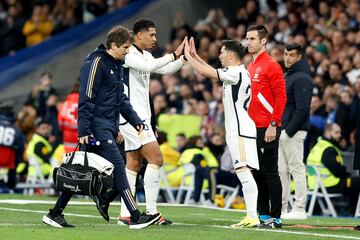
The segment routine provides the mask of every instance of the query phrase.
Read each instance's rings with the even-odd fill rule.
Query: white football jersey
[[[249,73],[243,64],[238,66],[233,66],[222,68],[217,69],[218,79],[223,82],[223,95],[222,99],[224,107],[225,117],[225,128],[227,137],[234,136],[239,136],[251,138],[256,138],[256,128],[255,124],[248,114],[248,108],[250,103],[251,97],[251,82]]]
[[[151,114],[149,98],[149,92],[150,74],[151,72],[161,74],[170,74],[176,72],[184,65],[185,62],[182,57],[175,61],[172,54],[166,54],[162,57],[155,59],[150,52],[140,49],[133,45],[129,48],[129,52],[125,58],[123,81],[124,79],[124,92],[128,97],[134,109],[142,120],[151,119]],[[126,121],[120,114],[120,124],[124,124]]]

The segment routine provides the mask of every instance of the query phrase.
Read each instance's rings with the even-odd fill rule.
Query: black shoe
[[[149,215],[144,212],[145,213],[138,214],[131,216],[129,224],[129,228],[132,229],[141,229],[153,224],[157,222],[160,218],[160,213]]]
[[[48,225],[53,227],[60,228],[74,227],[74,225],[72,225],[68,224],[64,218],[64,215],[62,214],[55,214],[52,209],[50,209],[48,214],[44,215],[42,219],[43,223],[47,224]]]
[[[96,206],[99,212],[103,218],[107,221],[109,221],[108,209],[109,209],[110,202],[105,201],[103,200],[99,197],[95,195],[94,197],[93,195],[93,199],[96,204]]]
[[[360,225],[358,225],[354,227],[354,230],[359,231],[360,231]]]
[[[164,216],[160,216],[159,220],[154,224],[166,226],[172,225],[172,221],[163,217]]]
[[[263,228],[269,228],[273,229],[278,228],[282,228],[282,226],[281,222],[278,222],[276,218],[271,218],[265,221],[261,221],[259,225],[256,227]]]

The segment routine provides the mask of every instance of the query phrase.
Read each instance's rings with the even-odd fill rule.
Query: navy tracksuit
[[[141,120],[133,109],[127,97],[124,93],[124,89],[122,80],[123,76],[123,62],[115,59],[107,53],[104,45],[100,45],[96,50],[88,55],[80,71],[80,95],[78,109],[78,133],[79,137],[92,135],[100,142],[100,146],[91,146],[88,150],[97,154],[103,157],[114,164],[114,178],[115,188],[124,200],[130,212],[138,210],[136,204],[128,201],[130,192],[125,170],[125,163],[116,144],[116,137],[118,133],[119,119],[119,113],[134,127],[143,124]],[[54,209],[60,212],[64,209],[67,203],[71,199],[71,194],[62,193]]]

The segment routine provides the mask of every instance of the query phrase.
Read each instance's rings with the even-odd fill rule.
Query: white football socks
[[[257,218],[257,206],[258,190],[257,185],[250,170],[250,169],[245,168],[247,169],[242,169],[236,170],[236,173],[242,185],[242,189],[246,206],[247,216],[251,218]]]
[[[132,195],[135,197],[136,187],[137,172],[130,170],[126,168],[126,172],[127,178]],[[120,216],[123,217],[130,217],[131,215],[127,208],[125,203],[124,203],[123,199],[121,199],[121,203]]]
[[[146,209],[149,214],[154,214],[158,212],[157,209],[156,204],[158,196],[160,185],[159,178],[160,180],[160,169],[159,171],[160,166],[153,164],[148,164],[145,171],[144,178],[144,186],[146,202]]]

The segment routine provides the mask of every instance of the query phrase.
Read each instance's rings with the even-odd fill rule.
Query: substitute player
[[[245,67],[241,61],[245,54],[245,50],[240,42],[232,40],[223,41],[221,51],[219,58],[224,68],[216,69],[210,66],[199,57],[196,52],[193,38],[190,39],[190,46],[186,41],[185,46],[185,55],[189,62],[198,73],[204,76],[218,79],[223,82],[223,95],[222,99],[224,107],[226,138],[226,142],[230,151],[236,173],[241,183],[247,209],[247,216],[238,223],[231,225],[231,227],[238,228],[256,227],[260,222],[257,216],[257,201],[258,191],[256,183],[250,170],[259,168],[256,143],[256,128],[254,123],[248,114],[248,107],[251,97],[251,83],[249,74]]]
[[[147,213],[151,215],[158,213],[156,205],[160,185],[159,181],[160,171],[160,167],[164,164],[159,145],[156,139],[155,134],[151,126],[151,114],[149,91],[150,73],[169,74],[176,72],[186,63],[182,54],[184,46],[184,42],[178,47],[174,53],[167,54],[160,58],[154,58],[151,53],[145,50],[153,48],[156,43],[156,29],[155,25],[151,20],[145,19],[138,19],[133,25],[134,42],[125,58],[124,71],[124,83],[125,91],[134,109],[139,115],[145,125],[143,134],[139,135],[135,129],[120,116],[120,129],[125,141],[125,148],[127,161],[126,168],[126,172],[132,193],[135,194],[136,179],[141,167],[142,159],[149,161],[145,171],[144,180],[144,184]],[[118,224],[127,224],[130,215],[123,203],[122,205]],[[166,220],[162,216],[158,224],[165,225],[169,225],[172,221]]]

